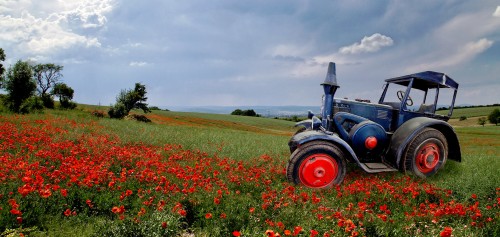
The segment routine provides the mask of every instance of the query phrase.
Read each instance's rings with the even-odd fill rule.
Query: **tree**
[[[246,110],[237,109],[230,113],[232,114],[230,115],[250,116],[257,117],[260,117],[260,115],[256,113],[253,109],[247,110]]]
[[[32,66],[34,80],[37,82],[38,89],[37,87],[38,94],[41,98],[45,107],[50,108],[54,108],[54,103],[51,95],[48,93],[50,88],[53,88],[63,76],[61,72],[63,70],[63,66],[58,65],[50,63],[48,64],[39,64]],[[69,103],[69,100],[65,101]]]
[[[6,56],[5,55],[4,51],[1,47],[0,50],[0,88],[2,88],[4,80],[3,79],[3,74],[5,70],[5,69],[1,63],[1,62],[5,61]]]
[[[242,115],[243,113],[244,112],[240,109],[238,109],[234,110],[231,114],[232,115]]]
[[[478,118],[478,124],[483,126],[484,128],[484,124],[485,125],[487,120],[486,119],[485,117],[482,117]]]
[[[122,90],[116,98],[117,102],[114,106],[112,106],[108,112],[108,115],[112,118],[118,118],[120,119],[128,115],[132,109],[142,109],[146,113],[151,112],[147,104],[145,103],[147,99],[146,94],[146,86],[136,82],[134,90]]]
[[[59,80],[63,76],[61,72],[63,70],[63,66],[52,64],[38,64],[32,67],[33,72],[33,76],[36,81],[38,86],[37,91],[38,89],[38,94],[42,96],[46,95],[50,88],[54,87]]]
[[[56,83],[52,91],[52,94],[59,97],[60,105],[61,108],[72,109],[76,107],[76,104],[70,101],[73,99],[74,91],[71,87],[68,86],[64,83]]]
[[[13,66],[15,67],[10,67],[7,73],[6,78],[5,84],[3,86],[8,93],[6,103],[10,110],[16,113],[21,113],[29,112],[29,110],[22,110],[23,103],[29,98],[33,95],[36,89],[36,84],[32,77],[32,72],[31,68],[28,63],[20,60]]]
[[[489,119],[490,123],[497,125],[500,121],[500,109],[494,109],[488,116],[488,121]]]

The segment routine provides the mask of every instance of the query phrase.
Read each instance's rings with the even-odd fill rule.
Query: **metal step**
[[[389,172],[399,171],[398,170],[384,163],[360,163],[358,164],[365,172],[370,173]]]

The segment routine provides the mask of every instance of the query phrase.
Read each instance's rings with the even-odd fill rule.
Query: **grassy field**
[[[24,234],[30,236],[275,236],[278,232],[281,236],[437,236],[450,233],[454,236],[499,236],[500,177],[498,173],[500,166],[500,127],[456,127],[461,143],[463,163],[448,161],[444,170],[426,180],[399,173],[367,174],[354,165],[349,165],[346,179],[342,185],[328,190],[310,190],[287,182],[284,171],[289,155],[287,141],[295,129],[292,122],[271,119],[207,114],[156,111],[147,115],[153,122],[148,124],[132,121],[93,118],[88,111],[97,108],[89,106],[83,111],[69,111],[49,110],[42,114],[24,115],[0,114],[0,230],[1,236]]]
[[[484,107],[461,108],[455,109],[454,108],[452,117],[453,119],[457,119],[463,116],[468,117],[466,118],[473,117],[486,117],[495,109],[500,109],[500,106],[486,106]],[[443,115],[447,115],[449,111],[450,110],[440,110],[442,111],[437,111],[437,113]]]

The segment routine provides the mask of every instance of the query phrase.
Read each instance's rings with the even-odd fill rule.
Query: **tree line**
[[[66,84],[61,82],[63,66],[51,63],[43,64],[36,64],[26,61],[19,60],[13,65],[6,70],[2,63],[6,58],[4,50],[0,47],[0,89],[4,89],[7,93],[6,95],[1,95],[2,102],[6,108],[15,113],[27,113],[45,108],[55,108],[54,96],[59,98],[59,107],[65,109],[74,109],[77,105],[72,101],[74,93],[74,90]]]

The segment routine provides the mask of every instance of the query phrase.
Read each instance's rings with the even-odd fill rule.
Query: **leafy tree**
[[[235,110],[230,114],[233,115],[242,115],[243,111],[241,109],[237,109]]]
[[[486,119],[485,117],[482,117],[478,118],[478,124],[483,126],[484,128],[484,124],[485,125],[487,120]]]
[[[244,116],[257,116],[257,113],[252,109],[250,110],[244,110],[242,114]]]
[[[136,82],[134,90],[122,90],[116,98],[117,102],[114,106],[112,106],[108,112],[108,115],[112,118],[118,118],[120,119],[128,115],[132,109],[142,109],[146,113],[151,112],[147,104],[145,103],[147,99],[146,94],[146,86]]]
[[[70,101],[73,99],[74,91],[71,87],[68,86],[64,83],[56,83],[51,93],[59,97],[60,104],[61,108],[72,109],[76,108],[76,104]]]
[[[3,49],[1,47],[0,50],[0,62],[6,61],[5,60],[6,56]],[[1,79],[3,74],[5,70],[5,69],[1,63],[0,64],[0,77]],[[1,83],[0,86],[1,88]]]
[[[29,109],[23,109],[23,103],[29,98],[33,95],[36,89],[36,84],[32,77],[32,72],[31,68],[28,63],[20,60],[13,66],[15,67],[10,67],[7,73],[6,78],[5,84],[3,86],[8,93],[6,100],[7,106],[12,111],[16,113],[24,113],[29,112]]]
[[[260,117],[260,115],[256,113],[253,109],[247,110],[235,109],[237,110],[235,110],[230,114],[233,115],[250,116],[256,117]]]
[[[494,110],[488,115],[488,119],[490,122],[491,123],[497,125],[500,121],[500,109],[496,109]]]

